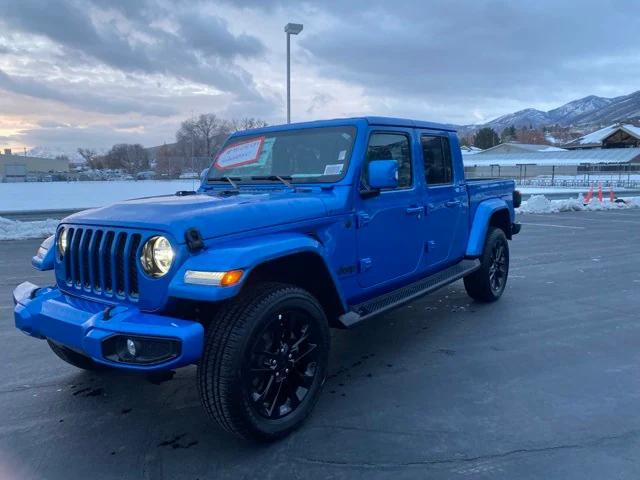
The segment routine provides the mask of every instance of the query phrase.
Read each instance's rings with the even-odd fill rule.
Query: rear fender
[[[266,262],[298,253],[309,252],[318,255],[328,267],[324,246],[317,240],[307,235],[296,233],[286,234],[276,234],[241,240],[215,246],[194,255],[185,262],[176,273],[169,287],[169,295],[176,298],[212,302],[223,300],[236,296],[249,277],[253,269]],[[221,272],[242,269],[244,272],[239,284],[227,287],[188,284],[183,281],[186,270],[214,271]],[[339,285],[331,269],[327,267],[335,286]]]
[[[485,240],[492,216],[496,213],[503,210],[507,212],[512,221],[509,208],[507,204],[503,199],[497,198],[493,198],[481,202],[477,207],[470,231],[466,254],[467,257],[479,257],[482,253],[484,246]]]

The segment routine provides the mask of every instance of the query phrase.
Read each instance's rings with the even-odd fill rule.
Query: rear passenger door
[[[456,178],[449,136],[445,133],[420,132],[420,139],[425,180],[424,201],[426,208],[425,234],[427,245],[427,255],[425,269],[431,270],[444,264],[449,264],[461,259],[465,251],[461,249],[460,232],[463,226],[461,221],[464,217],[463,213],[467,206],[467,196],[463,178]]]

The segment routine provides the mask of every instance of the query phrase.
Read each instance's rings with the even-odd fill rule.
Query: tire
[[[330,338],[327,318],[318,301],[306,291],[294,286],[277,283],[264,283],[255,285],[225,306],[214,318],[207,332],[203,356],[198,365],[198,387],[201,401],[208,415],[225,430],[242,438],[262,442],[273,441],[284,437],[300,426],[314,408],[326,379]]]
[[[102,371],[107,369],[107,367],[97,363],[88,357],[57,343],[47,339],[47,342],[52,351],[61,359],[67,363],[77,368],[89,371]]]
[[[499,299],[503,293],[507,282],[509,266],[509,248],[506,236],[503,230],[499,228],[490,227],[487,235],[483,252],[480,258],[481,264],[479,269],[464,278],[464,285],[468,295],[477,301],[486,303],[493,302]]]

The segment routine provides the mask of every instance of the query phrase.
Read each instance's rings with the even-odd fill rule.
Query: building
[[[462,155],[473,155],[482,152],[483,150],[479,148],[474,146],[469,146],[463,145],[459,147],[461,148]]]
[[[555,147],[550,145],[538,144],[528,144],[513,142],[506,142],[476,153],[478,155],[513,154],[539,152],[553,152],[564,151],[564,148]]]
[[[595,149],[618,148],[636,148],[640,147],[640,127],[630,124],[614,124],[578,138],[564,145],[564,149]]]
[[[490,154],[489,150],[470,156],[464,155],[463,160],[466,174],[471,178],[476,177],[497,176],[515,178],[519,178],[543,175],[577,175],[585,171],[594,172],[640,172],[640,148],[610,148],[608,149],[570,150],[550,151],[537,151],[525,153],[498,153]]]
[[[0,154],[0,182],[23,182],[29,180],[42,180],[53,174],[66,174],[69,170],[69,163],[68,159],[54,159],[12,154],[11,149],[4,149],[4,154]]]

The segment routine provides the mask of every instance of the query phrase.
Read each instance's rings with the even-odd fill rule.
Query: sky
[[[292,121],[373,114],[459,124],[482,123],[504,114],[530,107],[546,110],[591,94],[610,97],[631,93],[640,88],[640,52],[636,36],[640,28],[640,6],[636,0],[515,1],[479,0],[313,1],[255,0],[217,1],[179,0],[0,0],[0,148],[55,147],[72,150],[78,147],[106,148],[116,143],[139,143],[150,146],[173,142],[181,121],[201,113],[213,113],[222,118],[258,117],[274,125],[285,121],[285,23],[304,23],[304,30],[292,39]]]

